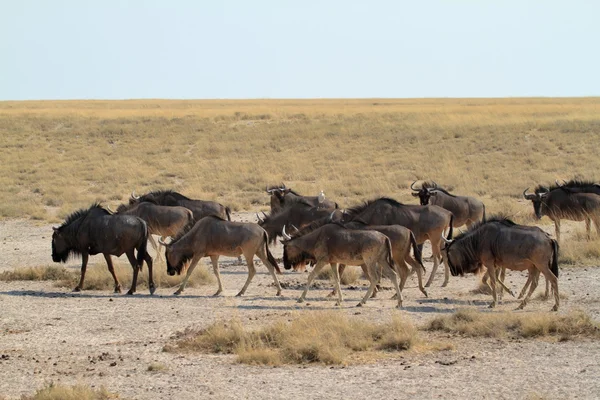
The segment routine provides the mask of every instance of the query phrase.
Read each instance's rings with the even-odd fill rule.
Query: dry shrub
[[[362,272],[359,268],[351,266],[346,266],[345,270],[340,278],[340,284],[345,285],[350,285],[355,283],[362,277]],[[329,280],[333,281],[334,276],[331,267],[326,266],[320,271],[316,278],[317,279],[325,280]]]
[[[593,266],[598,265],[598,260],[600,257],[600,236],[595,233],[593,227],[591,240],[587,240],[587,235],[583,232],[579,231],[570,237],[563,234],[561,237],[561,243],[559,249],[559,264]]]
[[[69,279],[72,273],[72,272],[61,266],[41,266],[37,267],[24,267],[16,268],[11,271],[5,271],[0,274],[0,281],[45,281],[49,280],[54,281]]]
[[[147,371],[154,372],[162,372],[168,370],[168,367],[165,365],[161,363],[152,363],[148,366]]]
[[[109,392],[103,388],[97,390],[85,385],[66,386],[66,385],[50,383],[48,386],[39,390],[32,396],[22,396],[20,400],[106,400],[119,398],[119,396]]]
[[[432,331],[442,331],[472,337],[495,337],[528,338],[552,336],[565,340],[578,336],[596,338],[600,338],[600,325],[591,319],[591,317],[582,311],[577,311],[564,315],[552,313],[483,313],[472,310],[462,309],[449,316],[436,317],[428,323],[425,329]]]
[[[209,353],[237,354],[239,362],[253,364],[265,364],[269,365],[310,363],[343,364],[353,352],[374,351],[401,351],[411,349],[418,340],[416,330],[413,325],[398,317],[386,324],[374,324],[362,319],[350,318],[344,314],[331,312],[301,314],[298,318],[288,322],[279,321],[268,327],[252,331],[246,330],[240,322],[236,320],[226,322],[222,321],[215,323],[203,330],[187,332],[175,345],[165,347],[165,351],[195,351]]]

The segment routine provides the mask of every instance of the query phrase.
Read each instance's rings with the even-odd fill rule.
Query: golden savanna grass
[[[18,267],[13,270],[0,273],[0,281],[56,281],[56,287],[74,288],[78,283],[80,278],[80,269],[70,269],[60,266],[41,266],[37,267]],[[83,290],[113,290],[114,282],[105,264],[100,264],[87,267]],[[165,288],[178,286],[181,282],[183,276],[168,276],[164,264],[157,264],[153,269],[153,278],[156,286]],[[214,283],[215,279],[212,273],[207,268],[200,266],[194,270],[186,286],[193,287]],[[127,288],[131,285],[132,277],[132,269],[129,265],[115,262],[115,272],[123,289]],[[147,288],[148,280],[148,271],[145,264],[143,270],[138,274],[137,289]]]
[[[189,351],[209,353],[236,354],[239,363],[272,365],[306,363],[345,364],[354,353],[361,352],[404,351],[412,348],[418,341],[417,331],[409,321],[395,316],[390,322],[383,324],[375,324],[359,318],[350,318],[344,314],[332,312],[298,314],[292,321],[280,321],[266,327],[255,330],[250,330],[243,326],[239,320],[219,321],[200,331],[187,331],[173,344],[165,347],[165,351]]]
[[[25,395],[21,397],[21,400],[99,400],[120,399],[119,395],[112,393],[103,388],[99,389],[94,389],[87,385],[81,385],[69,386],[61,384],[57,384],[51,383],[45,387],[36,391],[35,395],[29,396]]]
[[[265,185],[282,182],[304,194],[317,194],[321,189],[344,208],[381,195],[391,196],[405,202],[416,203],[407,186],[415,179],[432,179],[456,193],[477,196],[486,203],[488,213],[503,212],[523,223],[533,223],[531,204],[521,198],[522,191],[537,184],[572,178],[598,179],[600,138],[600,98],[524,98],[520,99],[404,99],[320,100],[220,100],[190,101],[176,100],[0,102],[0,160],[3,170],[0,180],[0,218],[26,217],[56,222],[75,210],[100,200],[114,207],[127,199],[132,190],[140,193],[159,188],[171,188],[195,198],[217,200],[237,210],[268,209],[268,197],[264,191]],[[594,262],[574,251],[568,260]],[[598,245],[592,244],[591,253],[598,252]]]
[[[592,320],[589,315],[581,311],[574,311],[564,315],[553,313],[522,313],[496,312],[486,313],[464,309],[456,312],[449,316],[443,316],[434,318],[426,325],[425,329],[431,331],[441,331],[471,337],[504,337],[515,338],[556,337],[563,341],[576,337],[583,337],[600,338],[600,324]]]

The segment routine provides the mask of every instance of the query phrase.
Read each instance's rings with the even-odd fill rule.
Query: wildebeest
[[[447,263],[453,276],[477,272],[482,266],[486,266],[491,284],[493,300],[489,307],[494,307],[497,301],[496,286],[496,268],[505,268],[519,271],[528,270],[529,276],[527,284],[531,283],[528,294],[522,301],[518,309],[524,308],[536,287],[540,272],[549,280],[553,290],[555,299],[555,304],[552,310],[557,311],[559,307],[558,276],[558,241],[551,239],[541,228],[518,225],[504,217],[494,217],[474,225],[465,232],[460,234],[453,240],[446,240],[446,244],[443,249]]]
[[[215,201],[195,200],[189,198],[177,192],[170,190],[157,190],[137,197],[133,191],[128,203],[133,205],[142,202],[148,202],[164,206],[181,206],[190,209],[193,213],[194,218],[197,222],[205,216],[214,215],[224,219],[231,220],[231,210],[227,207]]]
[[[52,258],[54,262],[66,262],[70,255],[81,255],[82,261],[80,282],[73,291],[80,291],[83,287],[84,279],[89,256],[101,253],[104,255],[108,268],[114,280],[114,292],[121,292],[121,287],[114,271],[111,255],[119,256],[125,253],[133,269],[133,277],[131,287],[127,293],[130,295],[136,292],[137,277],[145,259],[148,267],[150,293],[154,294],[155,288],[152,276],[152,259],[146,250],[148,235],[147,225],[142,219],[128,215],[113,215],[97,203],[86,209],[82,209],[70,214],[59,228],[53,227],[52,246]],[[133,251],[137,250],[137,259]]]
[[[600,188],[594,183],[582,181],[570,181],[563,185],[554,185],[550,187],[539,186],[535,188],[534,193],[527,193],[528,188],[523,191],[524,198],[532,201],[536,217],[540,219],[545,215],[549,217],[555,224],[555,234],[558,241],[560,241],[560,220],[564,219],[576,221],[585,221],[588,240],[591,236],[591,222],[593,221],[598,233],[600,233]]]
[[[412,196],[419,197],[421,206],[430,204],[439,206],[451,212],[454,216],[453,225],[455,228],[465,225],[468,227],[475,223],[485,219],[485,206],[483,202],[475,198],[467,196],[460,196],[454,195],[439,186],[434,182],[424,182],[419,190],[414,187],[416,181],[409,186],[413,191]]]
[[[383,197],[363,203],[363,205],[351,208],[345,210],[343,221],[348,222],[353,221],[360,222],[370,225],[401,225],[412,231],[418,244],[422,244],[427,240],[431,241],[434,265],[430,276],[425,286],[430,286],[433,280],[439,264],[442,259],[441,248],[442,234],[448,227],[450,238],[452,234],[453,216],[451,212],[440,207],[432,205],[423,206],[417,205],[407,205],[390,198]],[[445,270],[445,277],[442,287],[447,286],[449,279],[449,272],[447,264]]]
[[[300,229],[313,222],[329,216],[332,211],[317,207],[311,206],[303,202],[296,202],[287,207],[276,212],[273,212],[269,215],[265,215],[263,219],[257,214],[258,221],[259,225],[267,231],[269,239],[272,243],[276,241],[277,237],[281,235],[282,229],[286,226],[289,233],[289,228],[293,226]]]
[[[317,207],[332,211],[333,210],[339,208],[338,204],[330,200],[324,198],[324,194],[321,203],[319,200],[319,196],[303,196],[282,184],[283,185],[267,187],[266,190],[270,196],[271,214],[279,211],[286,207],[298,202],[302,202],[314,207]]]
[[[369,288],[358,306],[364,305],[373,292],[382,273],[389,277],[394,285],[397,295],[398,307],[402,307],[402,293],[400,289],[393,263],[391,245],[390,240],[382,233],[375,231],[347,229],[342,224],[333,222],[320,226],[314,224],[313,229],[305,229],[292,238],[285,233],[282,242],[284,246],[283,259],[285,269],[290,269],[296,265],[310,261],[315,263],[314,269],[310,272],[305,289],[298,300],[300,303],[304,301],[310,286],[312,282],[322,268],[328,263],[330,264],[334,275],[335,290],[338,295],[337,306],[343,301],[339,281],[338,264],[353,265],[365,265],[368,271],[367,276],[370,282]]]
[[[400,276],[400,290],[403,291],[407,278],[410,273],[407,263],[411,266],[413,271],[417,272],[419,290],[427,297],[427,293],[423,285],[422,276],[425,269],[422,262],[422,255],[415,238],[414,234],[406,227],[399,225],[368,225],[358,221],[344,223],[344,227],[351,229],[373,230],[382,233],[387,236],[390,240],[392,248],[392,255],[397,274]],[[343,263],[340,267],[339,275],[341,276],[344,269]],[[411,246],[413,250],[414,257],[410,255]]]
[[[177,206],[162,206],[147,202],[126,205],[122,204],[118,207],[116,213],[123,215],[132,215],[140,218],[145,221],[148,227],[149,235],[148,239],[155,250],[157,255],[157,259],[160,259],[161,251],[159,247],[151,236],[153,234],[160,236],[164,239],[168,236],[175,236],[188,225],[193,225],[194,221],[193,214],[188,208]]]
[[[266,231],[255,223],[231,222],[217,216],[208,216],[197,222],[189,231],[181,233],[168,244],[159,239],[162,244],[166,246],[165,254],[166,258],[168,275],[181,274],[186,264],[190,262],[187,273],[179,288],[174,294],[178,295],[183,291],[191,274],[201,258],[209,256],[218,282],[218,291],[213,295],[218,296],[222,292],[223,288],[218,267],[218,260],[220,255],[229,256],[239,256],[243,254],[246,260],[248,268],[248,278],[237,296],[243,295],[256,273],[253,261],[254,255],[258,256],[272,275],[277,291],[277,295],[281,295],[281,287],[275,272],[281,273],[276,261],[268,248],[268,236]]]

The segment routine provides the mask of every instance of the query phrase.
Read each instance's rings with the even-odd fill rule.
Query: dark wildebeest
[[[159,240],[166,248],[167,273],[172,276],[176,274],[181,274],[186,264],[191,262],[186,275],[175,295],[180,294],[184,289],[188,279],[201,258],[209,256],[218,282],[218,289],[214,296],[219,295],[223,289],[218,266],[219,255],[234,257],[243,254],[246,259],[248,270],[248,278],[237,296],[243,295],[256,273],[253,261],[254,255],[258,256],[272,275],[277,291],[277,295],[281,295],[281,287],[275,272],[281,273],[276,261],[268,248],[268,236],[265,230],[256,224],[252,223],[232,222],[216,216],[209,216],[200,220],[187,232],[183,232],[170,243]]]
[[[503,217],[494,217],[487,221],[476,224],[453,240],[446,240],[446,244],[443,250],[453,276],[461,275],[478,272],[481,267],[486,266],[491,284],[493,300],[489,307],[495,307],[497,301],[496,286],[496,268],[506,268],[519,271],[528,270],[529,276],[527,285],[531,283],[528,294],[522,301],[518,309],[524,308],[537,285],[540,272],[550,281],[555,296],[555,304],[552,310],[557,312],[559,305],[558,278],[558,242],[552,239],[540,228],[518,225]]]
[[[564,219],[576,221],[581,221],[585,220],[588,239],[591,237],[591,222],[593,221],[598,233],[600,233],[600,190],[597,185],[590,182],[576,181],[571,181],[562,186],[554,185],[549,188],[542,186],[536,187],[534,193],[527,193],[528,188],[524,190],[523,195],[525,199],[532,201],[536,217],[540,219],[545,215],[549,217],[555,224],[555,232],[556,238],[560,243],[560,220]]]
[[[431,183],[425,182],[421,185],[421,189],[414,188],[415,181],[410,187],[413,191],[412,196],[419,197],[421,206],[430,204],[439,206],[451,212],[454,216],[453,225],[456,228],[465,225],[468,227],[475,223],[485,219],[485,207],[484,203],[477,199],[467,196],[460,196],[454,195],[439,186],[434,182]]]
[[[181,206],[189,209],[193,212],[194,220],[198,221],[203,218],[210,215],[214,215],[231,221],[231,212],[229,208],[215,201],[195,200],[189,198],[177,192],[170,190],[157,190],[137,197],[133,191],[128,204],[136,204],[142,202],[148,202],[164,206]]]
[[[94,204],[90,208],[77,211],[68,216],[63,224],[57,228],[53,227],[54,232],[52,238],[52,258],[54,262],[66,262],[70,255],[74,254],[82,256],[81,276],[79,284],[73,290],[80,291],[83,286],[89,255],[103,254],[115,284],[114,291],[119,293],[122,289],[114,271],[111,255],[119,256],[125,253],[133,269],[133,277],[131,287],[127,294],[133,294],[136,290],[138,272],[142,267],[144,259],[148,267],[150,293],[154,294],[155,288],[152,276],[152,259],[146,250],[147,242],[149,234],[146,223],[141,219],[133,216],[125,215],[113,215],[98,204]],[[133,251],[137,249],[137,259]]]
[[[271,214],[275,213],[297,202],[304,202],[311,206],[320,208],[331,211],[335,209],[339,208],[338,204],[330,200],[322,198],[320,200],[320,196],[303,196],[299,194],[291,189],[287,188],[283,185],[267,187],[266,190],[270,196]]]
[[[433,268],[430,276],[425,286],[430,286],[433,280],[439,264],[442,260],[441,248],[442,240],[442,233],[449,228],[449,235],[452,236],[453,216],[451,212],[440,207],[432,205],[423,206],[402,204],[393,199],[383,197],[367,202],[361,206],[345,209],[343,222],[357,221],[370,225],[401,225],[412,231],[418,244],[422,244],[427,240],[431,242],[433,257]],[[445,277],[442,287],[447,286],[449,279],[449,272],[447,264],[445,270]]]
[[[157,260],[160,259],[161,252],[160,248],[161,244],[157,245],[151,235],[154,234],[160,236],[164,239],[168,236],[174,237],[183,229],[189,225],[193,225],[194,219],[192,211],[187,208],[178,206],[163,206],[148,202],[143,202],[130,205],[121,204],[117,209],[116,213],[123,215],[132,215],[140,218],[145,221],[148,227],[149,235],[149,241],[155,250],[157,255]]]
[[[325,223],[325,225],[313,225],[314,229],[307,229],[297,232],[297,236],[292,237],[283,232],[284,238],[281,242],[284,246],[283,259],[285,269],[289,269],[299,264],[303,265],[308,261],[314,262],[315,266],[309,275],[305,289],[298,300],[299,304],[304,301],[311,284],[321,269],[328,263],[330,264],[334,275],[335,290],[338,295],[336,305],[341,305],[343,300],[339,281],[338,264],[366,266],[368,272],[367,276],[370,282],[369,288],[358,306],[364,305],[373,292],[382,273],[388,276],[394,285],[397,295],[398,307],[402,307],[402,295],[394,267],[390,240],[384,234],[374,231],[348,229],[338,223]]]
[[[312,206],[304,202],[296,202],[277,212],[266,215],[262,218],[257,214],[258,221],[259,225],[267,231],[271,243],[275,242],[278,236],[280,236],[284,226],[289,233],[291,226],[300,229],[313,222],[329,216],[333,212],[321,208]]]

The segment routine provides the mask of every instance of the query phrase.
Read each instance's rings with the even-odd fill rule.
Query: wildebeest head
[[[445,243],[442,248],[442,255],[450,270],[452,276],[463,276],[468,273],[476,273],[483,267],[477,258],[473,257],[473,245],[472,241],[478,239],[474,234],[466,238],[467,233],[463,233],[453,240],[442,237]]]
[[[286,188],[285,184],[279,185],[281,186],[276,186],[266,187],[266,191],[270,196],[270,201],[271,211],[277,211],[283,208],[284,202],[284,196],[291,191]]]
[[[289,270],[293,268],[296,269],[304,267],[307,262],[317,262],[312,255],[306,252],[294,243],[294,239],[286,233],[284,228],[282,232],[283,239],[281,242],[284,248],[283,251],[283,262],[285,270]]]
[[[539,186],[541,187],[536,188],[534,193],[527,193],[528,188],[523,191],[523,195],[526,200],[532,201],[534,209],[534,212],[537,218],[540,219],[542,218],[542,212],[541,210],[543,201],[549,193],[549,189]]]
[[[68,258],[71,251],[71,247],[66,237],[60,230],[60,228],[53,227],[54,232],[52,238],[52,258],[54,262],[66,262]]]
[[[438,187],[436,183],[432,181],[432,183],[430,184],[426,182],[422,184],[420,189],[415,188],[414,186],[417,181],[414,181],[410,187],[413,191],[412,195],[415,197],[419,197],[421,205],[428,205],[431,196],[435,196],[437,193],[436,189]]]
[[[193,254],[183,253],[174,248],[171,243],[164,242],[160,237],[158,242],[165,246],[165,257],[167,268],[167,273],[169,276],[180,275],[187,267],[189,263],[193,256]]]

